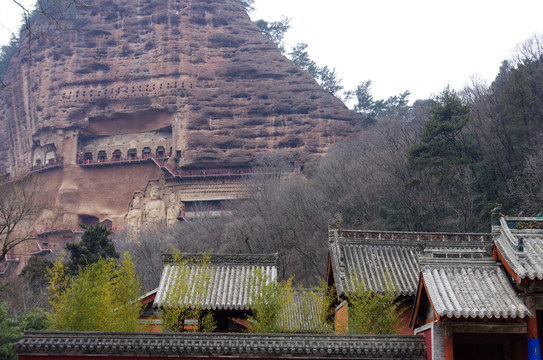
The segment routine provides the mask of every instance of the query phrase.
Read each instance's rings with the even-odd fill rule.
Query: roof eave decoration
[[[535,218],[523,218],[505,217],[501,216],[499,222],[499,232],[495,232],[494,239],[494,243],[499,257],[508,271],[519,285],[524,279],[537,280],[543,280],[543,232],[540,228],[543,223],[543,219]],[[510,224],[516,225],[521,224],[528,224],[523,227],[511,229]],[[530,227],[531,223],[537,224],[535,228]]]
[[[426,359],[426,350],[424,337],[412,335],[337,335],[299,334],[241,334],[231,333],[227,334],[207,333],[129,333],[32,331],[27,333],[14,347],[19,356],[78,356],[139,357],[198,357],[231,358],[235,357],[252,358],[314,358],[356,359],[365,358],[396,359]]]

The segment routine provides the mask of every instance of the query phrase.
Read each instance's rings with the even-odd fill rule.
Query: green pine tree
[[[462,135],[462,130],[467,123],[469,118],[469,107],[465,105],[455,91],[447,87],[433,102],[430,110],[429,119],[425,124],[421,138],[421,142],[413,146],[409,149],[407,154],[408,160],[408,166],[413,169],[423,170],[429,170],[432,175],[434,180],[438,182],[448,179],[451,175],[450,171],[458,166],[468,164],[470,160],[469,148],[465,140]]]
[[[112,231],[103,225],[97,224],[93,226],[86,226],[82,224],[81,225],[85,230],[79,243],[70,243],[66,244],[66,248],[70,253],[70,261],[68,264],[69,271],[71,275],[78,273],[79,269],[86,267],[86,266],[94,263],[103,258],[110,258],[119,259],[119,254],[115,249],[114,243],[109,237],[112,233]]]

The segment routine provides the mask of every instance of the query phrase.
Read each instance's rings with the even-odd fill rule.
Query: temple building
[[[336,311],[336,331],[342,333],[349,333],[348,304],[348,293],[353,290],[356,284],[360,282],[366,291],[381,293],[391,290],[396,294],[403,308],[402,321],[397,331],[401,334],[414,334],[409,325],[410,318],[417,290],[420,269],[419,258],[432,257],[439,259],[445,259],[450,256],[469,258],[477,258],[491,255],[491,234],[463,233],[386,232],[386,231],[345,230],[336,224],[329,227],[329,259],[327,281],[329,285],[335,284],[338,307]]]
[[[427,340],[428,359],[541,359],[539,333],[541,326],[542,295],[541,286],[542,274],[543,218],[531,218],[506,217],[495,214],[492,220],[492,254],[477,259],[457,256],[446,261],[423,258],[419,258],[420,272],[418,289],[410,324],[416,334],[423,334]]]
[[[278,254],[184,254],[180,259],[170,256],[165,256],[165,264],[153,304],[153,308],[160,309],[175,306],[180,306],[188,309],[198,307],[204,311],[212,313],[217,326],[217,331],[240,332],[246,328],[247,315],[251,313],[251,285],[256,287],[256,277],[260,276],[268,282],[277,282],[277,264]],[[199,320],[197,319],[184,319],[189,320]]]
[[[382,293],[392,289],[403,307],[402,320],[396,331],[401,334],[413,334],[425,336],[428,359],[438,360],[467,359],[541,359],[538,335],[541,330],[541,311],[543,307],[543,286],[543,219],[502,217],[494,221],[492,233],[486,234],[364,231],[366,230],[342,230],[340,221],[332,222],[329,228],[328,284],[335,284],[337,297],[335,317],[336,333],[349,334],[349,292],[360,282],[369,292]]]

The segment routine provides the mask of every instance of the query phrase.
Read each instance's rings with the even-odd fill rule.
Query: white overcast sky
[[[449,83],[454,89],[461,89],[473,75],[492,82],[502,61],[511,57],[515,45],[525,41],[533,34],[543,34],[543,0],[458,0],[452,1],[426,0],[255,0],[255,10],[251,15],[252,19],[279,20],[283,16],[291,18],[291,28],[286,37],[288,46],[302,41],[308,44],[310,56],[320,65],[335,67],[346,89],[354,89],[359,82],[372,79],[374,99],[385,98],[408,90],[412,92],[411,100],[428,97],[441,91]],[[15,32],[21,21],[21,16],[12,0],[0,0],[0,43],[6,43],[9,39],[10,30]]]

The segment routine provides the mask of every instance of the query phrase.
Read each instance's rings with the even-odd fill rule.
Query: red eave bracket
[[[494,243],[492,255],[493,253],[493,257],[497,262],[499,259],[504,266],[508,273],[512,276],[516,283],[520,285],[522,278],[521,280],[518,276],[509,265],[506,261],[502,254],[500,252],[496,245]]]

